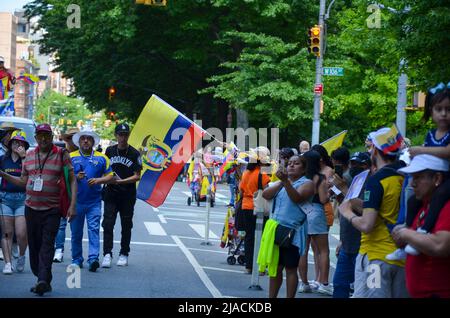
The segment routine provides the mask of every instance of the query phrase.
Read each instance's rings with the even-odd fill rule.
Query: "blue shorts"
[[[328,227],[325,212],[322,204],[314,203],[313,202],[314,208],[312,211],[307,214],[308,228],[308,235],[324,234],[328,234]]]
[[[1,204],[1,208],[0,215],[13,217],[24,216],[26,194],[23,192],[0,192]]]

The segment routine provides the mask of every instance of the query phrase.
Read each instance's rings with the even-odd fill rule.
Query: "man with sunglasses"
[[[107,148],[105,154],[109,158],[115,177],[104,189],[104,217],[102,225],[104,230],[104,255],[102,267],[107,268],[111,268],[113,243],[113,231],[118,212],[120,213],[121,225],[122,230],[121,245],[117,266],[128,266],[128,256],[130,251],[131,231],[133,225],[132,221],[136,199],[136,183],[140,180],[142,165],[140,154],[138,150],[128,144],[128,140],[130,133],[130,128],[128,124],[123,123],[116,126],[115,130],[115,134],[118,144]]]
[[[64,167],[69,167],[69,179],[72,191],[71,203],[67,213],[67,218],[70,223],[76,214],[75,206],[77,190],[77,184],[69,154],[53,144],[53,133],[49,124],[41,124],[36,127],[35,138],[38,144],[36,148],[27,152],[20,177],[14,177],[0,170],[0,176],[10,183],[20,187],[26,187],[25,215],[27,226],[27,233],[29,246],[30,266],[33,273],[37,277],[38,283],[31,288],[31,292],[41,295],[52,290],[51,286],[52,276],[51,272],[55,239],[60,221],[60,179]]]

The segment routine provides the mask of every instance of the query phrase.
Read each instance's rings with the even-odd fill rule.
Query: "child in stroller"
[[[244,234],[242,231],[238,231],[235,226],[235,215],[233,207],[229,207],[227,213],[224,226],[223,233],[221,240],[221,247],[223,248],[228,247],[228,252],[227,263],[230,265],[235,265],[236,261],[241,265],[245,264],[244,238]]]

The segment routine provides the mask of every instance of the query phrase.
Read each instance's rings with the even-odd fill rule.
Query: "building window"
[[[21,33],[26,33],[26,24],[18,24],[18,32]]]

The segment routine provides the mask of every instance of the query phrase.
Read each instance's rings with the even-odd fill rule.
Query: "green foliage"
[[[74,81],[77,96],[82,96],[92,111],[113,111],[123,118],[135,121],[151,94],[157,94],[190,118],[195,111],[206,127],[213,126],[225,128],[228,107],[245,109],[249,113],[250,125],[254,127],[281,127],[281,144],[297,146],[299,138],[311,138],[315,58],[306,53],[307,29],[317,22],[319,1],[279,0],[217,0],[169,1],[165,8],[137,5],[132,0],[34,0],[28,7],[28,16],[41,16],[39,26],[47,31],[40,43],[43,53],[54,54],[59,70]],[[324,66],[339,66],[344,68],[345,77],[324,77],[324,112],[321,116],[321,141],[345,129],[349,131],[345,144],[352,148],[360,146],[369,132],[383,126],[390,126],[396,119],[397,87],[400,59],[406,58],[411,91],[425,88],[450,78],[449,55],[444,53],[450,48],[450,9],[446,0],[387,0],[382,3],[398,10],[410,6],[411,12],[396,14],[386,9],[381,10],[381,29],[370,29],[367,25],[367,6],[373,2],[364,0],[337,0],[332,8],[326,31],[327,37]],[[407,135],[422,137],[430,125],[420,121],[421,113],[408,113]],[[81,8],[81,29],[67,29],[67,4],[77,3]],[[116,96],[108,101],[108,89],[112,86],[116,87]],[[111,136],[111,128],[102,128],[104,136]]]

